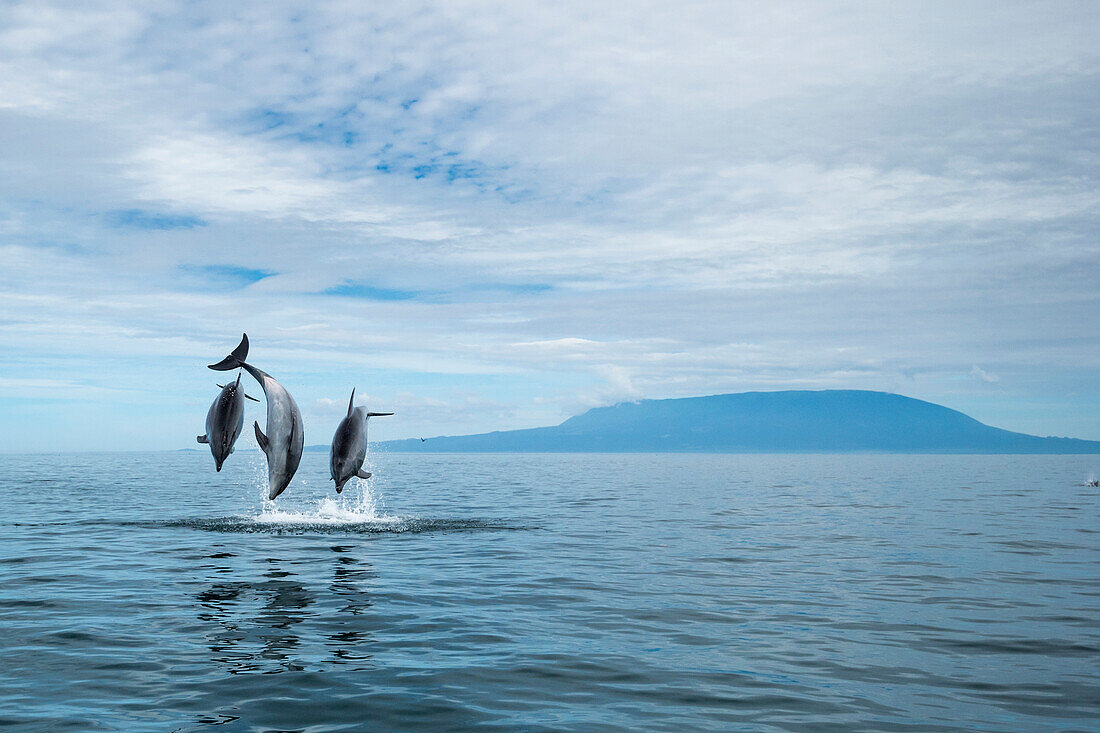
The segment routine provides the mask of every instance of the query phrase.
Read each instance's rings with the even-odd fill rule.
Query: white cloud
[[[730,6],[724,3],[599,5],[469,2],[380,8],[347,2],[278,6],[245,3],[229,13],[209,5],[161,2],[144,6],[8,4],[0,13],[0,333],[18,380],[70,379],[73,363],[140,382],[140,360],[214,358],[242,328],[290,380],[324,369],[306,403],[322,417],[355,374],[424,375],[414,388],[370,389],[383,402],[401,394],[425,432],[457,431],[468,395],[486,409],[469,411],[516,426],[599,401],[777,387],[887,387],[901,381],[927,398],[959,398],[957,375],[988,359],[1009,382],[1042,391],[1042,375],[1061,369],[1074,386],[1095,384],[1100,324],[1096,320],[1097,214],[1094,13],[1090,5],[967,4]],[[272,273],[255,283],[202,290],[179,269],[209,264]],[[205,225],[161,230],[112,225],[111,212],[132,210],[199,220]],[[373,289],[377,299],[319,295],[345,283]]]
[[[988,372],[982,369],[977,365],[973,365],[970,372],[971,376],[981,381],[988,383],[996,383],[1000,381],[999,376]]]

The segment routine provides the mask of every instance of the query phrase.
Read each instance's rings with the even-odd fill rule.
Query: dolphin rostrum
[[[267,456],[269,472],[269,500],[273,500],[283,492],[293,477],[300,463],[304,444],[304,436],[301,414],[293,398],[281,384],[268,374],[245,362],[249,346],[247,335],[243,333],[241,343],[221,362],[209,366],[212,370],[224,371],[240,367],[249,372],[261,385],[267,399],[267,436],[261,431],[258,422],[254,422],[255,434],[260,447]]]
[[[331,479],[335,481],[337,494],[341,492],[346,482],[355,476],[366,479],[373,474],[362,470],[367,450],[367,424],[370,417],[393,415],[393,413],[383,413],[369,412],[363,407],[354,407],[354,388],[351,394],[347,414],[338,426],[332,442],[330,458]]]
[[[244,398],[258,401],[244,393],[240,385],[240,374],[238,373],[237,379],[224,385],[217,385],[222,388],[209,409],[206,419],[206,433],[197,437],[197,442],[209,445],[215,461],[216,469],[219,473],[224,462],[230,454],[243,426],[244,406]]]

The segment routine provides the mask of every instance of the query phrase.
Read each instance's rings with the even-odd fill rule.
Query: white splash
[[[265,502],[268,491],[268,469],[266,456],[259,447],[251,431],[244,431],[239,440],[245,443],[248,449],[247,453],[249,466],[252,476],[251,485],[258,495],[261,501]]]
[[[346,485],[343,493],[335,496],[330,494],[317,499],[313,505],[290,507],[281,498],[275,501],[263,500],[260,513],[250,516],[254,522],[266,524],[313,525],[370,524],[379,525],[396,524],[402,521],[403,517],[385,513],[383,504],[371,486],[369,480],[355,479]]]

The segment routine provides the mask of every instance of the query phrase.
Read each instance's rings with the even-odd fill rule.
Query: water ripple
[[[357,521],[329,521],[313,519],[296,519],[273,521],[256,516],[226,516],[207,518],[191,518],[150,522],[133,522],[131,526],[188,528],[214,532],[241,533],[298,534],[391,534],[441,532],[465,532],[483,530],[518,530],[535,529],[535,525],[521,523],[504,519],[395,517]]]
[[[39,481],[41,458],[4,457],[0,472],[0,726],[29,731],[200,730],[219,724],[229,731],[490,730],[556,731],[1093,730],[1100,721],[1100,593],[1097,489],[1078,485],[1095,468],[1088,456],[713,456],[702,455],[374,456],[374,477],[333,495],[323,455],[307,454],[293,486],[276,502],[264,502],[263,473],[236,454],[217,475],[201,453],[64,456],[47,485]]]

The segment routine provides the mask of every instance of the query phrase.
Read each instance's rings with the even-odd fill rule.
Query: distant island
[[[889,393],[857,390],[751,392],[677,399],[645,400],[595,408],[555,426],[469,435],[388,441],[377,446],[392,452],[881,452],[908,453],[1100,453],[1100,442],[1058,437],[1039,437],[990,427],[962,413],[937,404]],[[310,446],[310,450],[327,450],[327,446]]]

